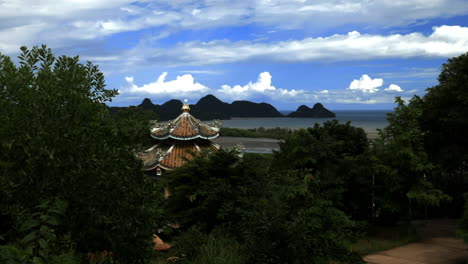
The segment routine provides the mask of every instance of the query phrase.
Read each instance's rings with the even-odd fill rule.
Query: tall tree
[[[450,197],[434,187],[431,182],[436,176],[434,173],[434,166],[429,160],[424,147],[424,139],[420,123],[422,112],[424,108],[424,102],[420,97],[415,96],[407,103],[398,96],[395,101],[397,105],[392,113],[388,114],[388,126],[379,131],[379,138],[373,143],[373,153],[376,157],[375,170],[375,187],[378,194],[376,200],[377,212],[381,214],[385,217],[412,214],[412,202],[425,206],[439,206],[441,202],[450,200]]]
[[[453,202],[449,212],[452,216],[458,216],[463,206],[463,192],[465,192],[468,186],[468,139],[466,135],[468,134],[468,121],[466,117],[468,114],[468,52],[459,56],[450,59],[443,65],[438,78],[439,84],[428,89],[426,94],[423,98],[424,102],[423,110],[421,118],[421,128],[424,135],[425,147],[430,159],[436,167],[439,182],[437,184],[446,192],[450,193],[453,197]]]
[[[341,124],[336,120],[326,122],[322,125],[316,124],[312,128],[298,130],[288,135],[280,145],[280,150],[274,155],[273,170],[293,169],[311,173],[320,176],[320,186],[321,192],[325,199],[332,200],[334,204],[354,218],[365,218],[370,216],[371,187],[371,173],[368,153],[369,143],[363,129],[352,126],[350,122]]]
[[[74,57],[61,56],[56,58],[50,49],[43,46],[30,49],[22,46],[17,67],[9,57],[0,54],[0,140],[0,204],[2,221],[0,233],[6,240],[13,243],[19,239],[19,227],[22,219],[40,204],[58,199],[64,201],[68,206],[63,218],[55,231],[59,235],[69,234],[77,251],[82,253],[106,250],[113,252],[116,261],[134,262],[141,260],[151,252],[151,234],[162,222],[158,204],[160,193],[141,171],[141,163],[134,155],[135,146],[130,134],[125,132],[128,125],[121,121],[117,122],[110,117],[105,103],[118,93],[105,88],[104,76],[97,66],[89,62],[82,64],[78,56]],[[142,127],[148,124],[138,123]]]
[[[468,53],[449,59],[447,63],[443,64],[441,72],[438,78],[439,84],[431,88],[427,89],[427,93],[424,97],[424,110],[422,114],[422,129],[426,138],[426,147],[432,160],[442,165],[447,169],[457,169],[461,167],[466,167],[468,162],[468,127],[468,94]]]

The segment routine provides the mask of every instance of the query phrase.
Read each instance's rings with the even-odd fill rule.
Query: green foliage
[[[375,159],[375,173],[376,213],[377,217],[385,218],[389,220],[396,216],[403,216],[407,215],[411,218],[411,200],[415,200],[421,204],[422,198],[420,190],[425,187],[420,184],[431,184],[428,179],[423,179],[424,175],[432,176],[433,165],[430,162],[424,148],[424,143],[423,136],[420,125],[420,120],[423,109],[423,101],[420,97],[415,96],[407,103],[397,96],[396,101],[397,106],[393,113],[389,114],[387,119],[389,123],[387,127],[379,131],[379,138],[373,142],[373,152]],[[446,196],[434,196],[433,199],[444,199]]]
[[[276,153],[276,157],[275,164],[280,164],[285,168],[302,169],[313,169],[319,171],[323,168],[329,166],[334,162],[362,154],[366,152],[368,147],[368,142],[364,129],[351,126],[350,122],[343,124],[339,124],[337,120],[326,121],[322,126],[316,123],[313,127],[305,129],[299,129],[286,138],[280,145],[280,151]]]
[[[247,129],[232,128],[222,127],[220,131],[220,136],[239,137],[249,137],[260,138],[258,137],[267,138],[283,139],[293,131],[292,129],[288,128],[282,128],[278,127],[274,128],[267,128],[261,127],[257,128]]]
[[[457,232],[458,236],[460,236],[467,244],[468,242],[468,193],[465,193],[464,197],[465,199],[465,204],[464,213],[462,219],[459,224]]]
[[[421,126],[424,137],[424,145],[430,160],[436,167],[438,175],[434,183],[444,191],[449,193],[453,198],[450,208],[446,208],[447,213],[458,217],[464,203],[463,196],[468,187],[468,175],[467,171],[468,161],[468,139],[466,135],[468,134],[468,121],[466,117],[468,114],[468,52],[457,57],[452,58],[442,65],[441,73],[438,78],[439,84],[428,89],[426,94],[423,99],[424,105],[421,120]]]
[[[47,47],[22,48],[18,68],[9,57],[0,55],[0,124],[0,194],[2,198],[0,202],[0,232],[8,243],[15,243],[22,238],[19,234],[20,222],[16,222],[24,212],[36,207],[39,201],[53,201],[57,199],[64,201],[69,205],[57,231],[70,234],[70,239],[77,253],[97,252],[106,250],[114,253],[116,262],[139,262],[151,253],[151,235],[155,229],[165,224],[159,205],[162,198],[161,189],[141,172],[141,161],[134,157],[138,137],[134,133],[149,125],[141,119],[132,119],[140,113],[123,113],[115,119],[110,118],[105,102],[109,101],[118,91],[105,89],[104,77],[97,67],[90,62],[82,64],[78,57],[63,56],[56,58]]]
[[[419,181],[419,183],[415,186],[407,193],[407,197],[412,200],[416,201],[416,202],[425,206],[440,206],[442,202],[448,202],[452,200],[450,196],[444,193],[440,190],[435,188],[432,183],[425,178],[424,178]]]
[[[424,109],[422,117],[422,128],[425,135],[426,147],[432,160],[443,165],[445,169],[455,169],[468,162],[468,137],[468,120],[466,117],[468,114],[468,53],[449,59],[447,63],[443,64],[441,72],[438,78],[440,84],[428,89],[424,99]]]
[[[240,194],[236,188],[242,180],[243,169],[241,165],[241,160],[234,150],[220,150],[214,155],[204,154],[183,166],[167,174],[165,179],[170,187],[171,196],[168,202],[168,207],[172,212],[177,222],[185,226],[199,225],[205,230],[209,230],[225,221],[222,216],[233,210],[234,197]]]
[[[195,264],[217,264],[221,263],[226,264],[240,264],[244,263],[243,255],[240,253],[241,248],[238,242],[231,238],[227,238],[220,232],[210,233],[205,243],[201,244],[199,251],[200,251],[195,258],[188,263]]]
[[[177,241],[177,250],[181,253],[185,254],[185,259],[181,263],[200,264],[209,264],[211,263],[216,264],[220,263],[233,264],[240,264],[245,263],[244,255],[241,251],[242,249],[239,243],[233,238],[225,236],[227,235],[221,230],[215,230],[208,234],[202,232],[196,228],[192,228],[180,236]]]
[[[151,139],[151,138],[148,134],[149,124],[148,120],[156,120],[157,116],[155,112],[151,111],[146,111],[139,107],[131,106],[118,110],[113,116],[115,124],[117,131],[120,135],[119,136],[122,140],[124,145],[134,146],[135,152],[149,147],[155,143]]]
[[[306,174],[291,171],[268,176],[270,184],[264,183],[266,187],[263,195],[255,199],[249,199],[249,205],[241,213],[241,221],[238,228],[244,241],[249,263],[329,263],[333,261],[341,261],[345,263],[361,263],[360,257],[350,252],[350,246],[355,237],[354,223],[341,211],[335,208],[331,202],[324,199],[319,192],[320,179]]]
[[[10,243],[6,245],[0,246],[0,261],[3,263],[33,263],[37,264],[56,263],[79,263],[79,258],[73,252],[73,244],[71,243],[69,234],[60,234],[59,226],[62,221],[67,206],[65,202],[58,200],[53,203],[47,202],[42,203],[37,206],[34,213],[25,215],[19,221],[21,224],[18,231],[22,238],[15,243]]]
[[[213,257],[217,255],[230,256],[237,252],[237,248],[226,247],[222,253],[218,247],[207,246],[204,251],[197,247],[207,234],[212,234],[213,230],[222,230],[224,237],[232,237],[242,246],[240,252],[247,263],[328,263],[332,260],[353,262],[361,259],[350,252],[350,246],[355,236],[354,224],[344,213],[337,209],[319,193],[320,179],[297,171],[270,171],[267,164],[268,158],[257,155],[248,155],[242,160],[235,151],[221,150],[215,153],[203,155],[166,176],[168,185],[172,187],[172,192],[168,202],[174,216],[181,223],[185,229],[193,227],[184,238],[177,240],[177,247],[181,247],[189,257],[193,256],[193,260],[209,261],[207,255]],[[236,264],[239,259],[232,259]]]
[[[294,169],[310,173],[315,176],[320,176],[321,183],[318,187],[325,198],[333,201],[334,205],[355,218],[366,218],[369,214],[371,174],[370,159],[368,155],[368,148],[369,144],[365,133],[363,129],[351,126],[350,122],[340,125],[337,120],[325,122],[322,126],[318,124],[311,128],[298,130],[288,136],[280,145],[280,151],[276,152],[273,163],[275,170]]]

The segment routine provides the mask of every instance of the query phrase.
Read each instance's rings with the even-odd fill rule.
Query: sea
[[[351,122],[351,125],[362,128],[369,133],[373,133],[377,131],[377,129],[382,129],[388,125],[386,118],[388,113],[393,112],[390,110],[335,110],[336,118],[288,118],[284,117],[280,118],[233,118],[229,120],[222,120],[224,126],[222,127],[247,129],[263,127],[266,128],[273,128],[278,127],[295,129],[311,127],[316,123],[322,124],[324,122],[328,120],[336,119],[341,123]],[[286,114],[291,111],[280,111],[284,114]]]

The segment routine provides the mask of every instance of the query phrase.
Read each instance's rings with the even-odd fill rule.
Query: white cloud
[[[197,74],[217,75],[219,75],[223,73],[222,71],[212,70],[182,70],[178,72],[184,73]]]
[[[390,86],[388,88],[384,89],[385,91],[394,92],[403,92],[403,91],[400,86],[394,84],[390,84]]]
[[[348,88],[350,90],[356,90],[361,91],[365,93],[374,93],[378,91],[380,89],[377,89],[383,85],[383,79],[378,78],[372,79],[369,75],[365,74],[363,74],[359,80],[353,80],[350,84]]]
[[[132,76],[128,77],[125,77],[126,85],[127,86],[122,89],[122,93],[134,93],[155,95],[172,96],[178,98],[181,96],[187,96],[192,97],[201,94],[209,92],[209,89],[205,86],[199,83],[195,83],[193,76],[189,74],[186,74],[181,76],[177,76],[175,80],[166,81],[167,72],[163,72],[158,78],[155,82],[150,82],[150,83],[139,86],[134,83],[134,79]]]
[[[122,93],[117,100],[123,101],[127,97],[133,97],[136,95],[152,96],[157,95],[161,98],[171,99],[174,98],[187,98],[195,100],[209,93],[213,94],[222,100],[230,102],[236,100],[246,100],[289,103],[304,104],[310,105],[316,102],[328,103],[365,104],[390,103],[394,103],[394,93],[389,92],[404,92],[399,86],[392,84],[387,88],[383,90],[377,89],[376,84],[379,88],[384,84],[382,79],[374,79],[364,74],[357,82],[356,87],[362,87],[358,89],[352,89],[346,88],[330,90],[310,91],[290,89],[278,88],[272,85],[272,75],[268,72],[263,72],[258,75],[257,81],[251,81],[244,85],[229,85],[225,84],[218,88],[209,88],[199,83],[195,82],[194,78],[189,74],[178,76],[175,80],[169,81],[165,80],[167,73],[164,73],[159,76],[158,80],[138,87],[134,82],[134,78],[130,76],[125,78],[126,86],[121,89]],[[373,93],[368,91],[374,89]]]
[[[221,91],[222,92],[228,94],[240,94],[250,92],[260,92],[260,93],[264,92],[268,90],[276,90],[276,88],[275,87],[271,85],[271,81],[272,77],[269,72],[264,72],[260,73],[257,81],[255,82],[250,82],[244,86],[236,85],[232,87],[228,85],[223,85]]]
[[[383,78],[371,78],[368,74],[363,74],[359,80],[355,79],[351,82],[347,90],[351,92],[348,97],[353,97],[351,98],[341,98],[340,100],[348,102],[353,100],[357,102],[372,103],[377,103],[393,98],[393,95],[389,96],[382,94],[379,88],[383,86],[384,82]],[[391,84],[386,88],[382,91],[391,92],[403,92],[403,89],[399,86],[395,84]]]
[[[306,92],[302,90],[294,90],[296,89],[289,90],[276,87],[272,85],[272,76],[268,71],[260,73],[256,82],[249,82],[245,85],[236,85],[232,86],[225,84],[220,87],[222,88],[218,90],[214,93],[222,98],[232,100],[241,98],[245,99],[257,97],[265,97],[273,99],[287,100],[288,98],[292,98],[300,95]]]
[[[64,0],[60,1],[48,0],[2,0],[0,4],[0,38],[2,42],[1,50],[10,54],[15,51],[10,47],[15,47],[45,43],[54,48],[68,47],[76,44],[76,40],[83,40],[82,47],[90,46],[88,41],[95,41],[116,33],[149,29],[152,37],[156,36],[163,37],[182,30],[188,30],[237,26],[249,24],[265,26],[266,32],[277,31],[284,29],[302,29],[307,28],[308,32],[323,31],[323,24],[335,29],[340,25],[364,25],[378,28],[409,25],[433,18],[465,15],[468,11],[468,2],[464,0],[407,0],[403,1],[387,0],[372,1],[364,0],[304,0],[299,1],[277,0],[240,0],[236,1],[216,0],[204,0],[196,1],[174,0],[139,1],[129,0]],[[459,41],[461,36],[467,34],[463,28],[453,29],[445,28],[448,32],[441,30],[433,36],[444,40],[439,43],[433,43],[432,48],[426,47],[431,55],[446,48],[445,44]],[[45,24],[39,30],[31,28],[38,24]],[[7,33],[14,29],[16,33],[12,36]],[[17,34],[25,38],[16,38]],[[443,51],[441,57],[448,52]],[[396,20],[394,14],[399,15]]]
[[[166,50],[145,46],[137,46],[128,54],[124,57],[131,57],[133,65],[139,65],[158,64],[167,66],[190,65],[206,65],[252,61],[261,61],[290,63],[320,61],[347,61],[392,58],[410,58],[414,57],[445,58],[456,56],[468,51],[468,27],[452,26],[433,27],[433,33],[428,36],[418,33],[383,35],[360,34],[357,30],[344,35],[335,34],[327,37],[307,38],[300,40],[292,40],[264,43],[260,43],[252,41],[240,41],[234,42],[226,40],[217,40],[206,42],[195,41],[182,43]]]
[[[411,67],[409,68],[404,68],[400,71],[388,72],[382,72],[377,74],[380,76],[390,78],[398,78],[399,80],[408,79],[424,79],[435,80],[441,71],[440,68],[427,68],[415,67]]]

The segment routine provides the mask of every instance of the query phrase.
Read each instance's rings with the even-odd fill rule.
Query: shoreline
[[[243,145],[245,152],[250,153],[271,153],[275,150],[279,150],[279,143],[281,140],[270,138],[265,138],[243,137],[227,137],[218,137],[212,140],[212,142],[218,144],[223,148],[231,148],[236,146],[239,144]],[[379,136],[377,131],[366,131],[367,138],[371,140],[375,139]]]

